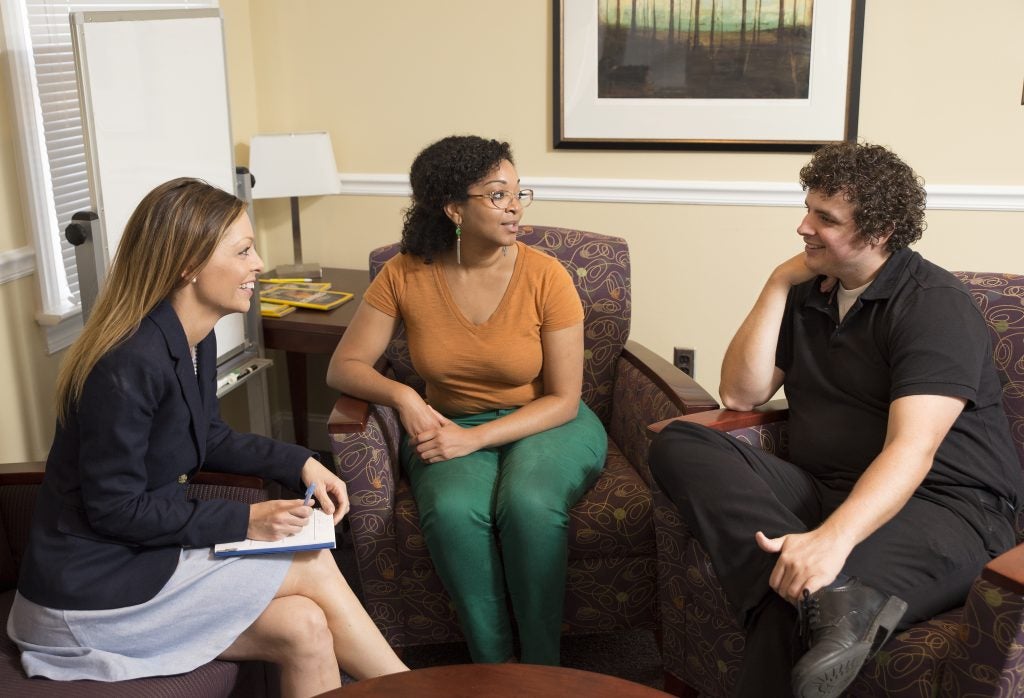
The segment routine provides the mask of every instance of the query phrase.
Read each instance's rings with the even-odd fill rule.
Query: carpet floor
[[[658,689],[664,688],[660,654],[653,631],[636,630],[631,632],[594,635],[566,636],[562,638],[562,666],[614,676]],[[402,656],[407,665],[414,669],[471,662],[466,645],[462,642],[404,648]],[[338,529],[338,547],[335,551],[335,557],[344,575],[361,600],[362,596],[356,564],[349,536]]]

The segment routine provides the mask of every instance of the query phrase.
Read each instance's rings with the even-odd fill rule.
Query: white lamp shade
[[[340,193],[340,184],[330,135],[326,132],[253,135],[250,145],[250,171],[256,180],[251,195],[256,199],[310,196],[336,194]]]

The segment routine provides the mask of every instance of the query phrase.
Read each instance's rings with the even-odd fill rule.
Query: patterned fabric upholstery
[[[915,626],[893,637],[863,669],[846,694],[853,696],[1018,696],[1024,693],[1024,595],[1000,587],[979,577],[972,587],[965,606]],[[731,696],[742,660],[744,639],[705,552],[687,531],[673,505],[659,492],[654,492],[665,669],[672,677],[707,696]],[[1004,407],[1024,468],[1024,275],[957,272],[956,276],[967,286],[989,325],[996,365],[1004,381]],[[785,420],[728,432],[732,435],[785,457],[788,445]],[[1018,540],[1024,539],[1024,521],[1018,520]]]
[[[602,420],[609,432],[609,451],[604,472],[570,513],[570,549],[563,631],[567,633],[594,633],[656,626],[656,559],[645,426],[652,421],[672,417],[685,410],[678,397],[666,393],[634,355],[623,349],[629,333],[630,301],[629,251],[624,239],[580,231],[537,226],[524,228],[520,240],[557,257],[570,273],[582,298],[585,314],[585,358],[583,398]],[[336,467],[348,486],[352,507],[349,517],[366,607],[393,647],[462,640],[450,600],[434,570],[420,530],[417,508],[406,479],[398,473],[397,450],[402,428],[393,409],[373,405],[366,428],[361,433],[331,434]],[[392,376],[417,386],[402,331],[398,333],[385,353]],[[371,252],[371,276],[399,249],[395,244]]]
[[[983,579],[976,579],[963,610],[963,619],[958,631],[960,657],[966,660],[948,663],[943,674],[941,695],[956,696],[1020,696],[1024,691],[1024,595],[1013,592]]]
[[[1003,404],[1020,459],[1024,464],[1024,276],[1005,274],[955,272],[956,276],[966,285],[985,318],[989,328],[994,350],[994,361],[1003,383]]]
[[[37,697],[69,697],[136,698],[172,696],[185,696],[201,698],[217,698],[235,695],[258,696],[266,695],[267,680],[263,664],[258,662],[239,663],[214,660],[186,674],[132,680],[120,682],[80,681],[58,682],[40,678],[27,678],[22,668],[19,650],[3,630],[0,634],[0,696]],[[32,512],[41,481],[42,473],[0,475],[0,593],[0,629],[5,629],[14,598],[18,567],[27,544]],[[248,488],[205,485],[191,485],[190,496],[201,498],[233,498],[248,502],[259,501],[265,498],[260,491]]]

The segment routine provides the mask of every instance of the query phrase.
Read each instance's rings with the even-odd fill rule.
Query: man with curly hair
[[[878,145],[839,143],[820,148],[800,173],[807,212],[797,229],[805,250],[776,267],[725,353],[720,388],[722,402],[730,409],[749,410],[766,402],[783,386],[790,406],[788,461],[697,424],[673,423],[653,441],[650,458],[653,473],[707,553],[746,636],[745,660],[737,685],[737,695],[837,696],[890,634],[962,604],[971,583],[984,564],[1014,544],[1014,524],[1024,485],[1001,402],[1001,388],[985,323],[965,288],[953,276],[907,248],[924,232],[925,191],[919,177],[892,152]]]

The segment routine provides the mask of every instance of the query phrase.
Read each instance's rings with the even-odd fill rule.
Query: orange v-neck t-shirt
[[[515,266],[505,294],[489,319],[478,325],[469,321],[455,303],[440,263],[424,264],[421,257],[400,253],[389,260],[374,279],[364,297],[369,306],[404,322],[413,366],[426,383],[426,400],[441,413],[451,417],[522,406],[544,395],[542,334],[583,322],[583,307],[569,274],[557,259],[518,242],[518,252]]]

